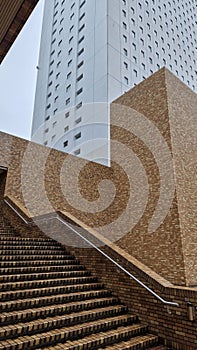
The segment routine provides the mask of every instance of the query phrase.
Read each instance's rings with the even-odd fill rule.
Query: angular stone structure
[[[5,196],[12,198],[23,211],[24,207],[29,216],[43,215],[58,210],[66,211],[94,229],[158,274],[173,284],[185,286],[196,286],[197,267],[196,263],[197,252],[195,227],[194,166],[194,132],[196,97],[194,93],[170,73],[166,69],[162,69],[115,101],[111,106],[111,167],[109,168],[93,163],[17,138],[1,133],[0,138],[0,165],[8,168]]]

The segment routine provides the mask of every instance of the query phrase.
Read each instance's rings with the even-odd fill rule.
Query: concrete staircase
[[[32,238],[23,238],[12,232],[7,233],[7,229],[2,228],[0,235],[0,350],[44,349],[87,350],[85,349],[132,350],[143,349],[162,350],[166,349],[159,342],[159,338],[149,332],[148,325],[140,323],[137,316],[130,313],[125,305],[121,304],[117,297],[113,296],[97,278],[93,277],[77,259],[68,252],[58,243],[50,239]]]

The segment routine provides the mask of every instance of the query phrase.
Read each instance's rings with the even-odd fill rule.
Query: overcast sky
[[[38,57],[40,41],[43,8],[44,0],[40,0],[18,37],[0,66],[0,130],[26,139],[30,138],[31,125],[32,119],[37,72],[36,68],[38,61]]]

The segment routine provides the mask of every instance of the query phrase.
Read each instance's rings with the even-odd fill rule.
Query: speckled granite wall
[[[111,168],[106,167],[69,155],[7,135],[0,133],[0,165],[8,166],[8,174],[5,195],[16,199],[19,206],[25,206],[30,216],[42,215],[57,210],[65,210],[95,229],[130,254],[172,283],[180,285],[197,285],[197,267],[195,263],[197,254],[197,247],[194,243],[194,198],[190,200],[193,192],[193,180],[191,169],[193,162],[189,137],[183,140],[179,137],[178,130],[185,136],[185,124],[178,128],[180,112],[183,119],[188,117],[189,113],[193,113],[195,97],[193,93],[166,70],[162,69],[158,72],[118,99],[111,106]],[[184,175],[188,179],[185,187]]]

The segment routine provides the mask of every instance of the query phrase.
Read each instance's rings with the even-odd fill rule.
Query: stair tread
[[[105,350],[131,350],[133,346],[135,346],[139,344],[140,343],[146,342],[150,340],[154,340],[154,339],[158,340],[158,337],[150,333],[149,333],[145,335],[136,336],[135,338],[124,341],[119,342],[116,344],[110,345],[103,348],[99,348],[98,350],[104,349]],[[163,349],[159,347],[149,347],[149,350],[153,349],[156,350]],[[49,347],[48,350],[52,349],[52,348]],[[56,350],[55,346],[53,349],[54,349],[55,350]],[[146,350],[147,348],[143,349]],[[62,349],[64,349],[63,346]],[[136,348],[137,347],[133,348],[136,349]],[[164,348],[163,348],[164,350],[166,349]]]
[[[37,331],[39,333],[46,331],[46,328],[50,328],[52,329],[57,327],[60,328],[74,324],[72,323],[78,324],[82,322],[84,323],[86,322],[90,323],[90,320],[94,320],[99,317],[99,321],[110,317],[127,320],[130,322],[137,322],[137,316],[126,313],[123,314],[125,311],[121,305],[112,305],[78,312],[74,312],[69,314],[58,315],[54,317],[49,317],[42,319],[39,318],[33,321],[25,322],[21,322],[16,324],[4,326],[0,327],[0,337],[4,336],[8,337],[11,331],[13,336],[13,331],[16,335],[21,335],[21,332],[26,333],[25,334]],[[113,315],[109,314],[113,313]]]
[[[42,303],[40,302],[48,301],[47,305],[48,305],[55,302],[56,306],[58,304],[57,300],[61,300],[61,298],[67,298],[69,299],[74,298],[77,296],[80,300],[79,296],[86,297],[93,295],[93,294],[97,296],[97,294],[111,294],[105,289],[100,289],[96,290],[84,291],[74,293],[62,294],[56,294],[48,296],[45,296],[37,298],[31,298],[21,299],[1,302],[1,309],[3,310],[10,305],[22,307],[23,304],[30,304],[32,303],[31,307],[35,307],[33,306],[36,305],[36,302]]]
[[[10,283],[25,282],[29,281],[31,282],[35,280],[39,280],[38,278],[43,281],[45,279],[53,278],[54,275],[54,278],[58,279],[63,277],[66,276],[70,277],[72,274],[72,277],[76,276],[90,276],[90,274],[88,271],[84,270],[72,271],[73,270],[69,271],[62,271],[44,272],[36,273],[29,275],[31,274],[26,274],[22,275],[18,273],[13,275],[9,275],[5,276],[6,275],[0,275],[0,282],[5,283]],[[7,282],[7,280],[12,280],[9,282]],[[16,281],[13,280],[17,279],[16,280]]]
[[[127,307],[121,304],[118,298],[114,296],[93,276],[85,268],[73,255],[66,251],[62,245],[50,238],[38,237],[19,237],[8,225],[4,226],[4,230],[0,230],[0,297],[1,302],[0,325],[0,350],[23,350],[27,349],[70,350],[88,349],[125,350],[147,349],[158,350],[167,350],[159,342],[159,338],[148,332],[148,325],[138,322],[138,317],[129,313]],[[4,224],[0,221],[0,226]]]
[[[82,307],[82,305],[87,306],[88,304],[90,305],[95,303],[110,302],[117,302],[117,298],[113,297],[106,297],[104,298],[100,298],[75,302],[60,304],[56,304],[44,306],[32,309],[19,310],[8,312],[2,312],[0,315],[0,319],[4,318],[9,317],[13,318],[16,314],[16,316],[27,314],[34,314],[32,313],[38,314],[38,312],[42,312],[51,310],[51,311],[55,310],[57,312],[58,308],[60,311],[64,309],[68,309],[73,307],[74,310],[77,310],[78,307]]]
[[[60,329],[55,329],[51,332],[46,332],[39,334],[35,336],[26,336],[17,338],[17,342],[29,343],[31,341],[30,346],[34,346],[33,345],[36,340],[39,346],[39,340],[41,343],[42,339],[49,343],[51,342],[53,337],[57,339],[58,336],[62,338],[68,338],[64,345],[63,349],[69,349],[70,345],[75,345],[79,344],[79,342],[83,343],[85,341],[93,339],[93,341],[107,337],[115,336],[116,338],[121,332],[123,336],[130,332],[137,333],[135,332],[140,332],[147,328],[147,325],[138,324],[122,326],[115,329],[99,332],[83,338],[75,340],[72,340],[72,334],[77,332],[81,335],[82,330],[89,327],[91,329],[95,331],[97,326],[101,325],[102,321],[98,320],[93,322],[88,322],[84,324],[67,327],[64,327]],[[1,342],[0,344],[0,348],[5,350],[8,345],[8,347],[16,345],[16,340],[8,339]],[[104,320],[104,325],[107,325],[108,322],[111,323],[117,319],[112,317],[111,317]],[[151,337],[157,339],[156,335]],[[70,336],[71,340],[68,340]]]
[[[72,277],[58,278],[39,280],[23,281],[13,282],[1,283],[0,288],[1,291],[18,290],[18,288],[28,288],[28,286],[33,288],[33,286],[40,286],[47,285],[51,286],[56,285],[58,286],[63,285],[69,283],[69,284],[87,282],[91,283],[96,281],[96,277],[90,276],[81,276],[77,277]]]
[[[53,272],[61,270],[64,271],[64,269],[68,270],[74,268],[77,270],[86,270],[84,266],[76,264],[69,264],[69,265],[62,266],[64,265],[47,265],[41,266],[27,267],[29,266],[23,267],[16,267],[0,268],[0,275],[7,275],[18,274],[23,275],[27,274],[36,272],[37,270],[40,271],[36,273],[43,273],[53,271]]]
[[[0,267],[3,268],[3,266],[8,265],[13,265],[9,267],[18,267],[15,265],[21,265],[21,267],[25,267],[34,265],[35,267],[38,266],[55,266],[51,264],[54,263],[59,265],[59,266],[71,264],[71,263],[74,264],[78,265],[79,264],[78,260],[74,259],[70,259],[58,260],[54,259],[46,260],[39,260],[33,259],[35,260],[21,260],[23,261],[17,260],[8,260],[0,261]]]

